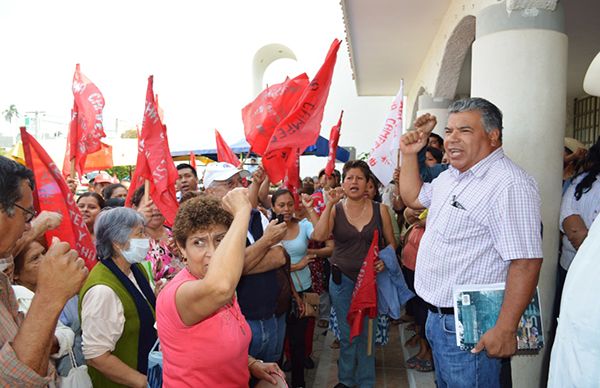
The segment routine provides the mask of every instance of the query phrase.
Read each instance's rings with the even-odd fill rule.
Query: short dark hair
[[[145,193],[145,187],[146,186],[142,185],[136,189],[133,194],[131,198],[131,202],[135,207],[139,207],[141,201]]]
[[[197,172],[195,168],[189,164],[187,163],[182,163],[177,165],[177,169],[178,171],[184,169],[191,169],[195,177],[197,178]]]
[[[178,244],[182,247],[185,247],[187,239],[191,234],[199,231],[206,230],[216,225],[224,225],[228,230],[233,220],[232,215],[223,209],[220,200],[212,196],[205,195],[192,198],[181,204],[177,213],[173,227],[173,236]]]
[[[125,198],[110,198],[105,201],[105,207],[103,208],[107,208],[124,207],[125,205]]]
[[[371,171],[368,165],[365,161],[359,160],[350,160],[344,164],[342,178],[345,179],[347,172],[351,169],[360,169],[361,171],[364,175],[366,179],[368,179],[371,173]]]
[[[118,188],[122,188],[126,189],[127,188],[123,185],[119,183],[113,183],[115,184],[110,184],[103,189],[102,192],[102,196],[103,196],[105,200],[107,200],[111,198],[114,191]]]
[[[24,180],[28,182],[29,187],[33,190],[34,188],[34,176],[32,170],[14,161],[3,156],[0,156],[0,209],[10,216],[14,215],[15,203],[21,199],[23,194],[21,188],[21,182]]]
[[[437,139],[438,143],[442,146],[443,146],[444,142],[443,138],[439,135],[435,133],[431,133],[429,136],[429,138],[433,138]]]
[[[436,159],[437,163],[442,163],[443,155],[443,153],[438,149],[434,147],[429,147],[429,145],[426,149],[426,152],[430,152],[434,159]]]
[[[95,192],[84,192],[77,200],[77,204],[83,198],[90,197],[95,198],[98,203],[99,206],[102,210],[105,206],[105,202],[104,198],[97,193]]]
[[[277,198],[283,195],[289,194],[290,195],[294,198],[290,190],[284,188],[280,188],[276,190],[271,197],[271,202],[273,206],[275,205]]]

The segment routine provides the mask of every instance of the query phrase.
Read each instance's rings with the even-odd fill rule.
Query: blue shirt
[[[291,258],[291,264],[298,264],[306,254],[310,237],[314,229],[312,224],[306,219],[304,219],[299,222],[299,231],[297,236],[291,240],[283,240],[282,242],[283,246]],[[294,283],[294,285],[297,291],[302,291],[312,287],[310,268],[307,266],[302,269],[291,273],[291,277]]]

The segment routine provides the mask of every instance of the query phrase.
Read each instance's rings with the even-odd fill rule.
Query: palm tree
[[[12,123],[12,119],[15,118],[19,118],[20,116],[19,112],[14,104],[12,104],[7,108],[9,109],[4,110],[2,114],[3,114],[6,121],[10,123]]]

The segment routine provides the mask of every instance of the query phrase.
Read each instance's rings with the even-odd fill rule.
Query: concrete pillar
[[[450,99],[438,97],[432,97],[428,95],[422,95],[418,97],[418,109],[416,117],[428,113],[436,116],[437,120],[437,124],[434,129],[433,132],[439,135],[443,138],[444,136],[444,129],[446,125],[448,117],[448,108],[452,101]]]
[[[473,44],[471,96],[487,98],[500,108],[504,115],[503,143],[505,151],[510,158],[534,176],[539,186],[542,200],[542,214],[544,229],[544,262],[539,282],[545,340],[547,340],[551,322],[559,241],[558,218],[561,200],[562,154],[566,115],[567,67],[567,37],[564,33],[564,12],[560,3],[555,11],[540,10],[524,13],[513,11],[509,16],[505,3],[484,8],[477,17],[476,28],[476,39]],[[516,356],[512,360],[513,381],[514,387],[532,387],[545,386],[546,353],[550,350],[546,346],[538,356]]]

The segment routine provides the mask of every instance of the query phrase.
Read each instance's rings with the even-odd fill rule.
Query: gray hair
[[[455,113],[474,111],[478,111],[481,115],[481,118],[484,129],[487,133],[491,133],[494,129],[498,129],[500,134],[500,142],[502,139],[502,120],[503,114],[497,106],[485,99],[477,97],[467,98],[453,102],[448,109],[450,114]]]
[[[131,208],[119,207],[103,211],[97,217],[94,228],[96,239],[96,244],[97,254],[100,260],[104,260],[114,257],[115,253],[113,243],[124,245],[128,242],[129,236],[134,228],[145,224],[145,220],[141,214]]]

